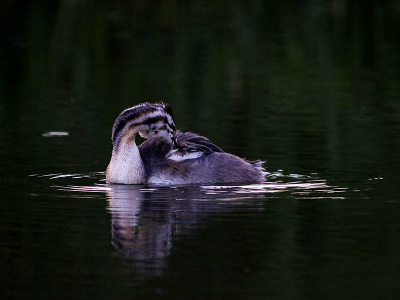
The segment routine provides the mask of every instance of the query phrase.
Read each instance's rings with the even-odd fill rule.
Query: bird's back
[[[153,140],[148,140],[139,145],[140,154],[146,171],[148,183],[159,184],[180,184],[203,183],[226,183],[230,182],[243,183],[249,183],[262,182],[264,178],[261,161],[248,161],[231,154],[226,153],[220,148],[210,142],[207,138],[188,132],[185,133],[177,132],[177,138],[178,142],[182,147],[182,151],[173,150],[171,145]]]

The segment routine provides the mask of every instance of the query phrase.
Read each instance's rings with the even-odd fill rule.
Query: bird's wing
[[[224,152],[221,148],[210,142],[206,137],[202,136],[189,132],[182,132],[178,131],[177,134],[177,140],[183,150],[183,152]]]

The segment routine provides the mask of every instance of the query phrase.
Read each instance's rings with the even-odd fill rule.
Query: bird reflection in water
[[[211,212],[228,213],[249,198],[262,197],[261,190],[256,187],[252,190],[247,189],[241,192],[238,188],[234,189],[230,188],[226,189],[212,186],[180,187],[165,187],[147,188],[131,185],[110,185],[107,190],[108,208],[112,215],[112,243],[120,256],[136,265],[141,264],[152,268],[153,276],[156,268],[160,273],[165,263],[165,258],[170,255],[174,242],[178,236],[189,233],[192,228],[202,226]],[[258,209],[262,210],[262,203],[254,204]],[[236,205],[225,205],[233,202]]]
[[[152,198],[153,194],[151,190],[142,189],[136,186],[126,186],[118,185],[112,187],[107,193],[109,204],[109,209],[112,214],[112,242],[119,254],[123,257],[140,261],[162,259],[168,256],[171,250],[173,237],[175,233],[175,222],[169,202]],[[146,199],[151,199],[155,201],[143,201]]]
[[[225,218],[231,216],[237,219],[237,213],[245,213],[256,214],[270,207],[269,200],[277,199],[277,194],[284,193],[294,200],[308,199],[343,199],[347,188],[328,185],[325,180],[297,175],[286,176],[279,174],[271,174],[271,180],[261,184],[245,185],[192,185],[172,187],[133,185],[121,185],[97,184],[88,186],[84,185],[54,185],[58,190],[68,192],[68,197],[87,198],[97,198],[97,194],[105,193],[108,203],[107,209],[111,214],[112,244],[115,248],[117,253],[129,267],[127,271],[132,272],[132,265],[136,271],[140,268],[141,272],[134,272],[140,276],[157,276],[162,274],[169,257],[173,251],[174,243],[178,240],[197,233],[196,229],[205,227],[216,217]],[[51,179],[61,183],[66,179],[82,180],[86,178],[86,174],[49,174]],[[104,174],[90,174],[91,179],[103,178]]]

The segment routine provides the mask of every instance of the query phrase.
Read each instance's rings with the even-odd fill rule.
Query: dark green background
[[[2,193],[0,203],[0,292],[7,298],[146,298],[273,299],[398,299],[400,292],[400,199],[398,190],[400,161],[400,5],[398,1],[122,1],[66,1],[3,1],[0,7],[0,179]],[[210,206],[197,208],[204,193],[199,187],[191,187],[185,203],[193,217],[177,221],[185,230],[175,241],[165,260],[150,260],[143,266],[138,258],[127,264],[111,245],[110,224],[116,218],[111,196],[103,192],[89,193],[86,188],[75,190],[71,186],[104,187],[104,173],[111,155],[111,126],[120,111],[141,102],[161,100],[171,104],[178,128],[205,135],[226,151],[251,159],[266,160],[266,170],[277,175],[268,177],[263,192],[237,204],[223,205],[209,195]],[[173,195],[161,188],[156,196],[141,197],[141,228],[158,228],[156,224],[171,224],[167,216],[175,212],[180,191]],[[68,132],[69,136],[48,138],[41,135],[50,131]],[[305,185],[320,181],[327,183],[325,187],[308,191]],[[301,186],[292,189],[293,178],[300,178]],[[131,197],[136,191],[121,194]]]

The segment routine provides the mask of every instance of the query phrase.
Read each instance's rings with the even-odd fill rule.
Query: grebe
[[[249,161],[225,152],[202,136],[193,133],[177,131],[174,123],[172,111],[169,105],[164,103],[151,104],[146,102],[124,110],[118,117],[113,125],[112,138],[113,147],[111,160],[107,168],[106,175],[106,182],[120,184],[160,184],[164,185],[202,183],[258,183],[263,181],[264,175],[261,161]],[[148,140],[137,146],[135,142],[136,133]]]

